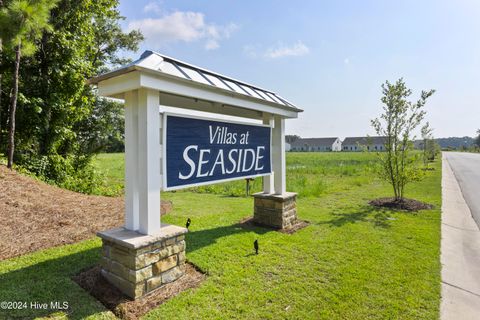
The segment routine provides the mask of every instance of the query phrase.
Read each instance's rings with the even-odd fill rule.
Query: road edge
[[[480,231],[463,196],[461,189],[444,152],[442,158],[442,203],[441,226],[441,277],[442,281],[441,288],[440,320],[480,319],[480,268],[478,262],[480,258]]]

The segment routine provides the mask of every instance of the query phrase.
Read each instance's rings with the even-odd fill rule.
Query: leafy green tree
[[[17,127],[15,161],[29,170],[60,185],[73,186],[72,178],[76,175],[88,179],[94,175],[85,176],[85,172],[91,171],[90,159],[94,153],[100,151],[101,140],[109,135],[122,139],[120,135],[108,133],[113,127],[104,125],[110,119],[122,117],[121,109],[112,107],[97,98],[96,94],[86,83],[86,79],[126,61],[120,54],[126,51],[136,50],[143,37],[138,31],[122,32],[119,22],[123,19],[118,10],[118,0],[61,0],[56,8],[51,11],[52,32],[46,32],[34,43],[39,48],[34,55],[27,58],[21,69],[19,78],[21,90],[18,97]],[[11,77],[11,71],[14,61],[7,56],[2,56],[0,71],[5,77]],[[11,84],[3,80],[3,98],[10,91]],[[2,115],[0,122],[5,125],[6,119]],[[98,135],[101,139],[92,139],[93,134]],[[0,145],[0,150],[5,150],[5,146]],[[5,106],[0,106],[5,114]],[[93,184],[87,183],[88,188]]]
[[[1,122],[2,116],[2,76],[3,76],[1,71],[0,74],[0,147],[2,144],[2,120]],[[2,61],[3,47],[2,35],[0,33],[0,61]],[[2,10],[3,6],[4,5],[3,0],[0,0],[0,10]],[[1,148],[0,150],[1,152]]]
[[[480,147],[480,129],[478,129],[477,132],[477,137],[475,139],[475,144],[479,149]]]
[[[285,141],[288,143],[292,143],[298,140],[299,139],[301,139],[301,137],[297,135],[285,135]]]
[[[399,79],[396,83],[393,84],[387,81],[382,86],[383,97],[381,99],[383,105],[383,112],[379,117],[370,122],[378,135],[387,137],[385,145],[386,152],[378,153],[381,166],[379,172],[381,177],[390,183],[392,187],[396,201],[403,201],[405,186],[410,182],[419,179],[421,172],[416,166],[416,157],[412,154],[413,144],[413,132],[422,122],[426,113],[423,109],[427,100],[434,92],[434,90],[426,91],[422,91],[420,99],[414,103],[406,99],[413,93],[407,88],[403,79]]]
[[[81,148],[85,154],[94,154],[102,151],[111,152],[124,152],[124,107],[121,103],[111,100],[99,97],[96,101],[92,116],[86,118],[75,125],[74,130],[77,134],[77,139],[81,146]]]
[[[430,161],[434,161],[441,151],[441,147],[440,146],[435,140],[436,139],[430,139],[428,142],[427,146],[427,150],[428,160]]]
[[[110,10],[103,13],[96,14],[93,22],[94,42],[93,50],[91,52],[90,60],[96,73],[107,72],[110,66],[123,65],[131,61],[118,55],[119,50],[132,51],[138,50],[138,44],[144,39],[142,34],[137,30],[133,30],[128,33],[124,33],[119,25],[119,21],[126,19],[121,16],[118,10]],[[107,1],[111,6],[112,2],[116,7],[118,3],[117,1]]]
[[[8,167],[12,169],[13,161],[13,156],[15,145],[14,141],[15,129],[15,120],[18,94],[19,76],[20,63],[22,54],[25,56],[33,55],[36,50],[35,41],[41,37],[44,31],[51,31],[51,26],[49,23],[50,13],[51,9],[55,6],[58,0],[13,0],[0,10],[0,33],[5,45],[15,52],[15,60],[13,78],[13,87],[10,104],[9,125],[8,154]]]
[[[423,141],[423,159],[424,165],[427,169],[428,165],[428,162],[431,156],[429,155],[429,151],[431,151],[431,148],[429,148],[430,142],[433,138],[432,134],[433,130],[430,126],[429,122],[425,122],[427,123],[421,128],[421,134]]]

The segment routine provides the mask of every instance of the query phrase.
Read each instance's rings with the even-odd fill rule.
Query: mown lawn
[[[174,211],[163,218],[164,222],[183,225],[188,216],[192,219],[191,231],[187,236],[187,259],[207,273],[209,277],[199,288],[182,293],[146,315],[145,319],[369,319],[437,319],[439,314],[440,286],[440,248],[441,166],[439,162],[433,164],[436,170],[427,172],[425,179],[408,187],[407,196],[436,205],[435,209],[416,213],[410,213],[376,209],[368,205],[368,199],[390,195],[390,188],[375,177],[371,170],[375,155],[366,153],[290,153],[287,157],[289,191],[299,191],[301,195],[297,202],[299,218],[312,222],[310,226],[292,235],[284,234],[260,228],[246,230],[234,225],[241,219],[252,214],[253,200],[246,197],[231,197],[229,191],[238,189],[238,194],[244,193],[244,183],[240,181],[233,187],[226,184],[207,190],[202,189],[162,194],[163,198],[174,202]],[[94,239],[71,245],[47,250],[0,262],[0,300],[48,302],[52,300],[69,301],[69,312],[57,314],[73,319],[90,317],[99,319],[112,316],[98,303],[69,279],[73,274],[96,263],[100,254],[100,240]],[[112,168],[112,180],[121,183],[122,162],[118,154],[99,157],[99,167]],[[46,316],[53,312],[27,309],[13,312],[0,309],[0,318],[7,316],[23,317]],[[252,254],[254,239],[259,239],[261,253],[257,256]],[[316,191],[308,191],[318,185]]]
[[[123,195],[124,183],[125,158],[123,153],[104,153],[96,156],[94,163],[96,170],[102,175],[104,179],[102,188],[100,188],[106,196],[117,195]]]
[[[376,161],[373,154],[363,153],[296,153],[287,153],[287,178],[289,190],[294,190],[302,197],[317,197],[325,193],[332,193],[338,191],[347,190],[352,186],[360,186],[371,181],[372,164]],[[94,165],[103,176],[105,181],[104,185],[105,195],[122,194],[124,186],[124,154],[120,153],[100,154],[95,160]],[[230,196],[246,196],[246,184],[244,180],[239,180],[234,182],[222,183],[186,189],[185,192],[192,192],[218,194]],[[261,191],[262,185],[262,180],[258,178],[251,183],[251,193]]]

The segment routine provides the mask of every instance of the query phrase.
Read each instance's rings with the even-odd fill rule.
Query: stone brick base
[[[254,194],[254,222],[259,224],[281,229],[289,228],[295,224],[297,220],[296,203],[296,198],[297,194],[289,192],[282,195],[259,193]]]
[[[156,235],[145,235],[121,228],[97,233],[103,243],[103,252],[101,260],[102,272],[103,277],[129,297],[136,299],[166,284],[174,281],[184,275],[185,269],[185,235],[187,229],[177,226],[162,224],[160,233]]]

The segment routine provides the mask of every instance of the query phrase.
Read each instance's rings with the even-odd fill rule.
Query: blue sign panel
[[[218,121],[165,114],[164,127],[164,189],[169,190],[229,180],[271,174],[271,127]]]

